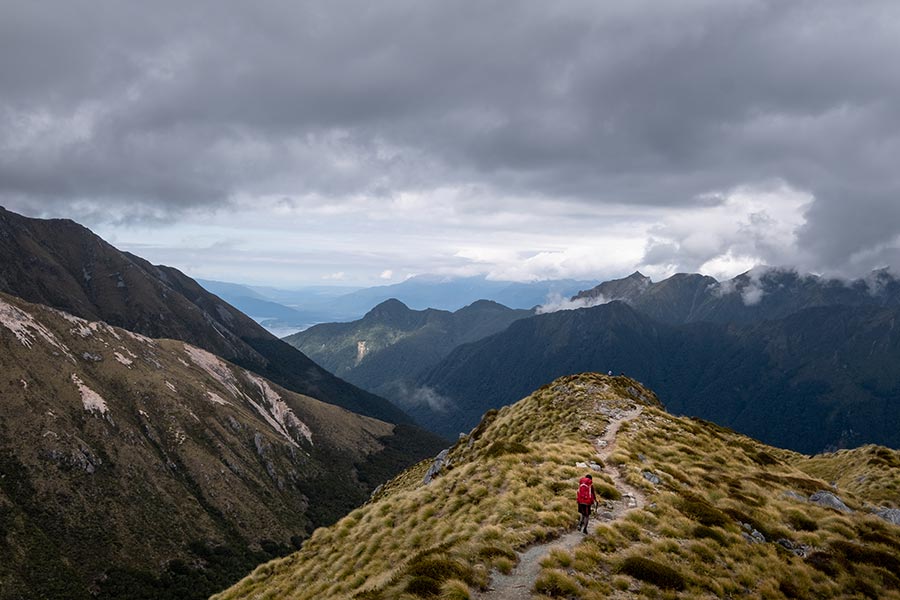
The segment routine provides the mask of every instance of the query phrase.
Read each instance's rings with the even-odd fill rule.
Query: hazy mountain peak
[[[462,313],[480,310],[513,310],[508,307],[496,301],[483,299],[479,299],[464,307],[455,312],[458,313]]]
[[[425,311],[415,311],[409,308],[406,304],[395,298],[391,298],[378,304],[365,314],[361,321],[368,323],[375,322],[406,327],[412,326],[412,322],[418,322],[425,317]]]
[[[390,298],[378,304],[370,310],[368,314],[378,315],[379,314],[388,314],[398,312],[406,312],[411,310],[408,306],[401,301],[395,298]]]

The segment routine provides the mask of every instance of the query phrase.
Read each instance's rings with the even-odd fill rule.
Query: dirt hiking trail
[[[585,534],[573,530],[552,541],[532,546],[518,555],[519,561],[514,570],[508,575],[493,571],[490,585],[487,591],[473,594],[475,600],[529,600],[532,596],[532,591],[541,569],[540,562],[553,550],[571,551],[585,538]],[[620,501],[602,501],[592,517],[587,531],[592,531],[596,522],[609,522],[617,519],[630,510],[643,507],[645,503],[645,496],[641,491],[627,484],[618,469],[606,464],[616,445],[616,436],[621,425],[640,416],[642,410],[639,406],[631,410],[612,414],[603,435],[593,442],[597,457],[604,466],[602,472],[611,477],[617,490],[623,495]],[[573,526],[577,518],[575,508],[573,487]]]

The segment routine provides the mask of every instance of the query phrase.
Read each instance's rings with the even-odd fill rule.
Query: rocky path
[[[528,600],[541,569],[540,563],[550,552],[557,549],[568,551],[572,551],[585,536],[581,533],[574,530],[548,543],[531,546],[520,554],[517,566],[509,575],[504,575],[496,571],[492,573],[491,585],[487,591],[475,594],[474,598],[481,600]],[[641,414],[641,407],[611,415],[609,424],[601,437],[594,441],[597,456],[604,465],[603,472],[612,478],[616,488],[622,493],[622,500],[613,502],[609,501],[603,502],[592,518],[588,528],[590,533],[597,521],[608,522],[619,518],[631,509],[643,507],[645,503],[645,497],[641,491],[627,484],[618,469],[604,464],[615,449],[617,432],[622,424],[636,418]],[[576,519],[573,500],[573,521]]]
[[[602,508],[597,512],[597,516],[603,521],[609,521],[620,517],[629,510],[636,508],[642,508],[647,501],[642,491],[626,483],[619,469],[606,465],[602,471],[611,477],[617,490],[622,494],[622,500],[617,502],[608,502],[601,504]],[[641,413],[641,406],[624,413],[619,417],[611,420],[603,436],[594,442],[598,457],[605,463],[615,449],[616,437],[621,424],[637,418]]]

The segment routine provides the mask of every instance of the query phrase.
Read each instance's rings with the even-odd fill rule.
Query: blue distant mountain
[[[510,308],[529,309],[546,302],[549,296],[557,295],[568,297],[595,286],[598,282],[571,280],[550,280],[526,283],[490,280],[483,276],[463,277],[447,277],[435,275],[420,275],[396,284],[367,288],[334,299],[335,303],[349,311],[356,311],[361,316],[378,304],[392,298],[398,299],[413,310],[423,310],[427,308],[454,311],[469,305],[478,300],[492,300]]]
[[[436,275],[420,275],[396,284],[359,289],[339,287],[313,286],[292,290],[244,285],[206,280],[197,280],[207,289],[254,318],[270,331],[285,334],[304,329],[316,323],[353,321],[361,318],[374,307],[389,299],[397,299],[413,310],[435,309],[456,311],[478,300],[490,300],[515,309],[531,309],[555,297],[568,298],[597,285],[597,281],[563,280],[550,280],[525,283],[490,280],[483,276],[465,277],[448,277]]]

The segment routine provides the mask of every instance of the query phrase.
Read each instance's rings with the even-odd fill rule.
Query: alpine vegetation
[[[847,597],[900,598],[900,529],[890,518],[900,506],[900,453],[877,446],[813,457],[774,448],[705,421],[666,414],[653,393],[629,377],[588,373],[560,378],[513,405],[486,414],[479,425],[438,458],[412,467],[377,491],[368,502],[332,526],[316,530],[298,552],[259,567],[234,587],[213,597],[217,600],[245,598],[356,598],[373,600],[431,598],[504,598],[503,589],[526,589],[539,598],[842,598]],[[576,488],[585,471],[592,475],[599,502],[587,534],[576,533]],[[836,471],[846,475],[837,485],[825,480]]]

